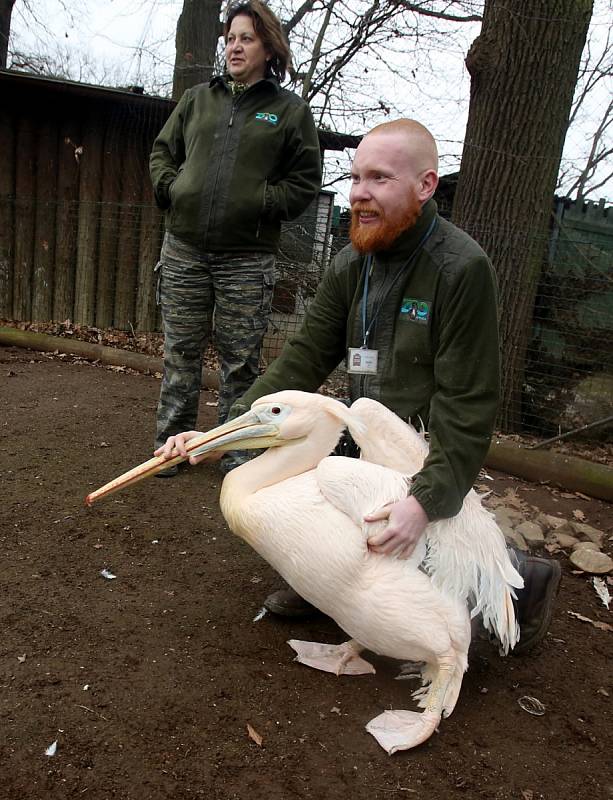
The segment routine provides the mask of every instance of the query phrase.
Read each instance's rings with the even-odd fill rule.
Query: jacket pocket
[[[429,317],[431,302],[409,298],[404,300],[396,322],[394,348],[396,352],[396,357],[404,364],[432,364],[433,356],[431,340],[431,325]]]

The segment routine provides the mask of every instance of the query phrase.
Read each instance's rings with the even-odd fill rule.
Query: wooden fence
[[[146,331],[159,329],[153,273],[159,253],[163,232],[162,216],[154,204],[148,169],[150,146],[175,104],[171,101],[139,93],[47,79],[0,70],[0,90],[3,100],[0,112],[0,151],[3,155],[0,173],[0,318],[24,321],[61,321],[68,319],[79,324]],[[333,196],[324,192],[317,202],[284,232],[285,271],[291,271],[291,264],[308,265],[325,254],[314,237],[328,235]],[[339,149],[357,144],[358,138],[320,132],[322,149]]]

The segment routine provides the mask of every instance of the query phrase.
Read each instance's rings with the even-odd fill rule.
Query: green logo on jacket
[[[255,120],[260,120],[268,122],[273,125],[276,125],[278,122],[278,115],[268,112],[257,112],[255,116]]]

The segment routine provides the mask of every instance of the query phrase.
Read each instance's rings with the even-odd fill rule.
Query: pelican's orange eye
[[[281,408],[276,406],[271,408],[271,413],[275,415],[277,415],[281,413]]]

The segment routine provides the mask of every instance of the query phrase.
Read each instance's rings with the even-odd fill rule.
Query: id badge
[[[348,372],[354,374],[377,374],[378,351],[362,347],[363,348],[348,348],[347,367]]]

